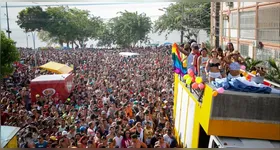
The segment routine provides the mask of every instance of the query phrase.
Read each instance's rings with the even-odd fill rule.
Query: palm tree
[[[268,62],[270,66],[267,75],[266,73],[266,78],[267,78],[272,81],[277,83],[280,84],[280,66],[276,64],[275,60],[274,60],[270,58],[267,62]]]
[[[262,63],[264,61],[258,60],[256,60],[249,57],[248,56],[245,60],[245,64],[246,68],[247,71],[251,71],[251,68],[257,66],[257,65]]]

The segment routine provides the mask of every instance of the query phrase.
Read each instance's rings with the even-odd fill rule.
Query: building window
[[[255,15],[256,15],[255,11],[248,11],[246,12],[240,12],[240,38],[245,39],[254,39],[255,37]]]
[[[279,18],[280,10],[280,6],[279,4],[275,6],[264,7],[260,7],[258,11],[259,12],[258,17],[258,27],[259,25],[258,34],[258,40],[264,42],[275,43],[279,43],[280,39],[280,16]]]
[[[280,50],[278,49],[262,48],[264,49],[257,49],[256,52],[256,58],[257,60],[261,60],[264,61],[264,65],[267,67],[269,66],[267,62],[266,61],[271,58],[275,60],[277,64],[280,64]]]
[[[245,57],[243,58],[249,57],[249,45],[242,44],[238,45],[241,47],[239,47],[241,56]]]
[[[223,20],[223,36],[226,37],[227,37],[228,33],[228,20]]]
[[[230,25],[231,29],[237,29],[238,25],[237,27],[238,20],[238,16],[237,12],[233,12],[231,13],[229,19],[230,17]]]
[[[232,14],[231,12],[229,19],[230,17],[230,35],[232,38],[236,38],[237,36],[238,30],[237,32],[238,25],[237,27],[238,19],[238,13],[237,12],[233,12]]]

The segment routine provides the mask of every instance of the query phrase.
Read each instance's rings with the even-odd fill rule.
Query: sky
[[[154,2],[151,0],[150,2],[146,1],[141,3],[135,2],[105,2],[107,1],[101,2],[8,2],[8,12],[9,16],[10,30],[12,31],[11,36],[12,39],[17,42],[17,47],[27,47],[27,42],[29,47],[33,46],[33,40],[31,34],[27,35],[19,27],[16,22],[18,13],[22,10],[28,7],[36,5],[40,5],[43,9],[49,6],[67,5],[71,8],[74,7],[85,10],[89,10],[92,15],[99,16],[107,21],[111,18],[116,17],[118,12],[126,10],[132,12],[138,11],[138,13],[146,13],[147,16],[151,17],[152,22],[153,21],[157,20],[159,16],[160,16],[165,12],[158,10],[169,6],[173,2]],[[180,42],[180,32],[175,31],[168,35],[168,39],[165,39],[165,33],[159,35],[156,33],[150,33],[149,35],[151,39],[151,43],[157,43],[162,44],[166,42]],[[7,30],[6,10],[5,3],[1,1],[1,30]],[[35,48],[41,47],[45,47],[46,43],[42,42],[36,35],[35,38]],[[207,40],[206,32],[201,32],[199,36],[199,41],[203,42]],[[87,43],[88,46],[92,44],[95,46],[97,42],[90,39]]]

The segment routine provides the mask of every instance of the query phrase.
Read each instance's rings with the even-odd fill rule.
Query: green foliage
[[[43,10],[40,6],[37,6],[33,7],[29,7],[19,12],[18,17],[17,15],[18,20],[16,22],[19,26],[21,28],[25,30],[25,32],[38,31],[39,31],[46,26],[46,24],[49,18],[48,14],[45,12]]]
[[[113,34],[112,31],[112,30],[108,24],[103,24],[101,28],[99,38],[98,36],[98,41],[97,46],[99,46],[112,47],[110,46],[114,43],[114,39],[115,39]]]
[[[260,64],[264,62],[260,60],[256,60],[249,57],[248,56],[245,60],[245,64],[247,72],[248,71],[250,71],[252,67],[255,67]]]
[[[280,66],[276,64],[275,60],[274,60],[270,58],[268,61],[269,65],[270,66],[267,74],[266,73],[266,78],[276,83],[280,84]]]
[[[78,42],[80,46],[84,46],[84,42],[88,41],[89,38],[93,39],[97,39],[98,37],[100,25],[102,21],[99,17],[91,16],[88,11],[75,8],[70,8],[62,6],[58,7],[48,7],[44,12],[40,6],[35,7],[29,7],[19,12],[17,23],[19,26],[27,32],[32,31],[39,31],[39,38],[43,41],[51,43],[57,43],[61,44],[66,43],[69,47],[69,43],[75,43],[75,45],[79,45],[76,43]]]
[[[2,30],[1,32],[1,66],[1,71],[0,78],[3,78],[3,76],[10,75],[14,70],[13,64],[14,62],[19,60],[20,56],[19,57],[19,53],[16,48],[14,44],[14,41],[6,37],[5,33]]]
[[[56,7],[49,7],[44,11],[41,7],[37,6],[38,7],[29,7],[19,12],[17,24],[23,29],[27,32],[34,31],[38,31],[39,37],[41,40],[50,44],[58,43],[61,44],[66,43],[68,47],[70,43],[77,45],[81,47],[90,39],[99,40],[98,46],[111,46],[112,44],[116,44],[123,47],[134,45],[139,42],[145,42],[149,39],[147,36],[151,29],[152,24],[150,18],[145,15],[147,14],[139,14],[136,12],[120,12],[120,16],[112,19],[106,24],[98,17],[92,16],[90,15],[89,11],[77,9],[78,8],[70,8],[62,6]]]
[[[109,28],[112,29],[112,33],[114,36],[114,40],[116,44],[122,47],[132,46],[131,45],[131,44],[135,45],[138,42],[144,42],[146,41],[148,37],[147,36],[148,34],[151,30],[152,26],[151,19],[144,14],[145,13],[139,14],[136,12],[130,12],[126,11],[124,12],[120,12],[120,16],[118,17],[112,18],[108,24]]]
[[[165,13],[164,15],[160,16],[158,20],[155,21],[154,31],[160,33],[158,34],[162,34],[162,32],[167,31],[167,32],[166,36],[173,31],[184,31],[184,35],[189,41],[193,35],[196,39],[200,30],[205,30],[209,35],[210,31],[210,2],[195,2],[181,1],[174,4],[172,4],[168,7],[164,9]]]

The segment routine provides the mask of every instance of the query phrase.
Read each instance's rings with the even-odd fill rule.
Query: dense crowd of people
[[[24,148],[174,148],[178,147],[178,143],[173,135],[173,121],[172,117],[173,99],[173,68],[170,47],[161,47],[157,48],[144,48],[89,50],[57,50],[53,49],[36,51],[36,57],[33,50],[19,49],[21,58],[20,62],[15,64],[16,69],[13,75],[5,78],[1,90],[1,125],[16,126],[22,128],[18,134],[19,147]],[[216,48],[211,51],[205,47],[205,44],[198,45],[194,40],[187,44],[181,45],[179,49],[181,53],[183,66],[194,71],[197,76],[201,76],[204,82],[212,81],[218,78],[236,78],[240,76],[240,70],[245,61],[238,51],[234,49],[232,43],[228,44],[225,51],[220,48]],[[31,80],[41,75],[52,73],[41,69],[37,67],[51,61],[53,61],[73,67],[74,83],[74,89],[67,100],[60,99],[56,96],[52,97],[36,94],[36,102],[31,101],[29,84]],[[141,55],[128,57],[120,56],[119,53],[124,51],[138,53]],[[250,68],[263,77],[265,73],[262,69],[257,68]]]
[[[144,48],[134,48],[119,50],[49,50],[37,51],[36,58],[33,51],[20,49],[21,61],[15,65],[16,67],[14,74],[4,79],[4,83],[1,87],[1,125],[17,126],[21,128],[18,134],[18,142],[20,148],[148,148],[174,148],[179,145],[173,135],[172,109],[173,105],[173,83],[172,62],[170,48],[163,47],[158,49]],[[38,94],[36,96],[36,102],[31,102],[29,85],[31,80],[41,75],[51,73],[35,67],[45,64],[50,61],[54,61],[59,63],[66,64],[73,67],[74,81],[74,89],[67,100],[62,100],[57,97],[50,97]],[[125,57],[118,55],[122,51],[131,51],[139,53],[139,56],[131,57]]]

